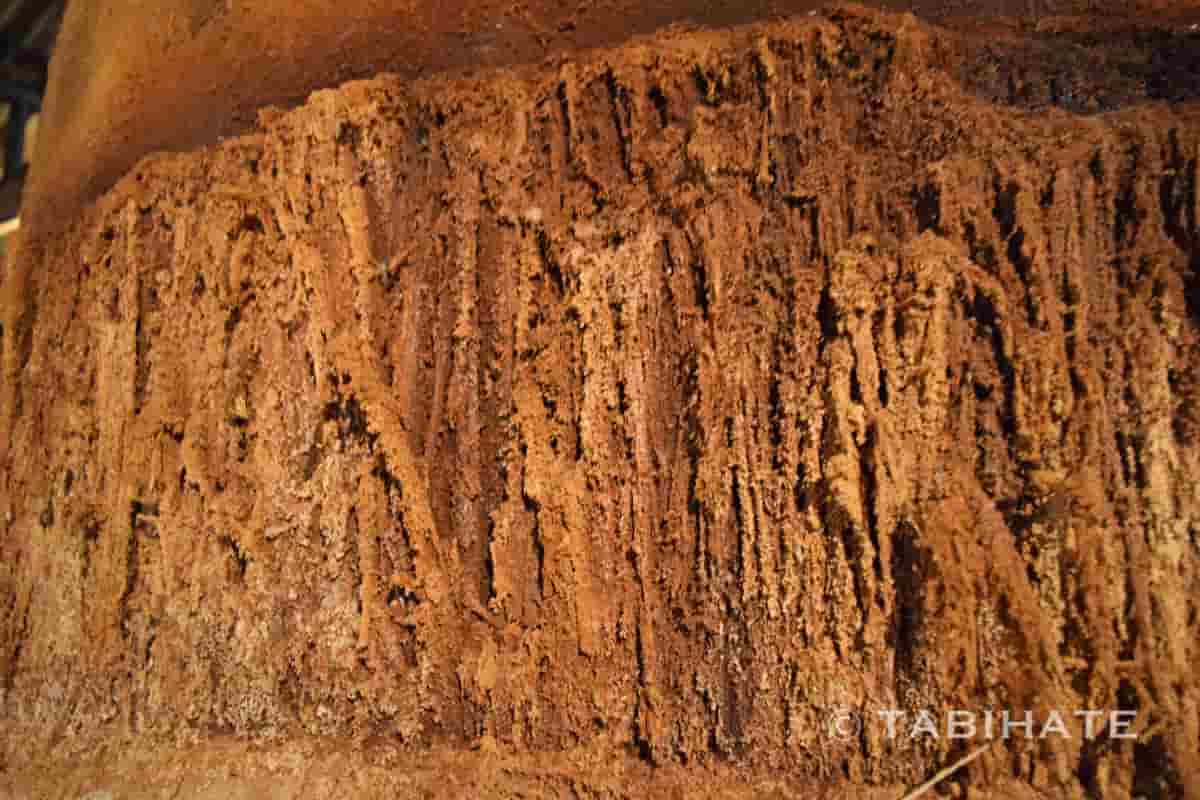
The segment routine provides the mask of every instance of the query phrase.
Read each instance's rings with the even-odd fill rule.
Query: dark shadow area
[[[1081,114],[1100,113],[1147,101],[1188,102],[1200,98],[1200,30],[1128,29],[1120,31],[1040,33],[1027,38],[963,44],[965,56],[958,75],[968,90],[989,101],[1030,110],[1043,110],[1054,107]]]

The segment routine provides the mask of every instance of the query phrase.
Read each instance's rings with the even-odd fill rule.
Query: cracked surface
[[[955,49],[916,20],[851,9],[825,17],[671,34],[542,66],[412,82],[388,76],[317,93],[299,110],[265,112],[255,133],[200,151],[145,159],[60,237],[29,243],[5,278],[3,419],[0,440],[0,666],[5,790],[63,792],[111,781],[135,797],[186,785],[197,797],[263,788],[280,796],[342,794],[341,775],[364,797],[394,792],[642,796],[815,791],[870,798],[920,781],[962,752],[945,741],[889,741],[878,726],[845,743],[826,735],[830,708],[1138,708],[1141,742],[1010,741],[962,776],[977,796],[1194,796],[1199,787],[1197,687],[1197,326],[1200,314],[1196,107],[1155,105],[1093,117],[992,106],[956,81]]]

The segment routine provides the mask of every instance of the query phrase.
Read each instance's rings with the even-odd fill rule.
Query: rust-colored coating
[[[1044,100],[1035,68],[1010,90],[976,48],[914,18],[853,9],[719,30],[677,31],[538,64],[416,80],[388,76],[314,94],[302,108],[265,113],[251,133],[200,150],[145,159],[56,236],[28,239],[6,276],[0,432],[0,789],[9,796],[222,797],[897,797],[970,749],[953,740],[889,738],[879,711],[1136,709],[1139,741],[1017,738],[996,746],[955,779],[966,797],[1198,797],[1198,390],[1200,110],[1085,77],[1067,88],[1115,107],[1102,115]],[[853,735],[832,716],[848,709],[864,723]]]

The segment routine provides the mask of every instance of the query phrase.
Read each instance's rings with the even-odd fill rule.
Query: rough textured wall
[[[669,24],[725,26],[822,8],[824,0],[624,0],[520,0],[256,0],[70,0],[50,73],[46,109],[39,128],[39,160],[25,195],[24,225],[53,233],[133,167],[140,158],[158,149],[187,150],[253,127],[257,109],[266,104],[296,103],[314,90],[391,70],[407,78],[516,63],[530,63],[589,47],[610,46]],[[1107,20],[1200,19],[1200,0],[868,0],[869,5],[916,13],[945,22],[973,26],[977,19],[1007,15],[1057,27],[1067,15],[1104,27]],[[1011,19],[993,40],[1011,39]]]
[[[6,764],[82,751],[97,741],[179,742],[231,735],[267,740],[312,735],[422,749],[480,746],[533,755],[606,743],[657,765],[755,770],[848,786],[916,783],[961,751],[944,741],[888,741],[876,725],[842,743],[823,725],[831,708],[1138,708],[1140,743],[1051,739],[998,746],[966,773],[976,788],[1016,780],[1049,796],[1198,797],[1197,436],[1200,127],[1195,108],[1154,106],[1088,119],[1056,111],[1035,117],[976,101],[940,70],[937,40],[914,19],[851,13],[662,38],[532,69],[412,83],[386,77],[314,95],[303,109],[264,113],[260,132],[200,152],[146,159],[66,235],[23,253],[32,269],[23,298],[8,279],[0,466],[0,655]]]

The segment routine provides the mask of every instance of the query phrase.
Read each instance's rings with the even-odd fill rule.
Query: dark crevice
[[[1127,486],[1131,485],[1133,480],[1133,471],[1129,455],[1129,443],[1123,431],[1117,430],[1114,436],[1117,450],[1120,462],[1123,482]]]
[[[244,581],[249,561],[248,556],[232,534],[225,534],[220,537],[219,541],[229,549],[234,559],[239,581]]]
[[[1189,265],[1184,277],[1184,292],[1185,304],[1189,315],[1195,325],[1200,326],[1200,242],[1195,242],[1189,261]]]
[[[660,87],[656,86],[649,91],[649,96],[658,114],[661,127],[664,129],[668,128],[670,124],[669,112],[667,99]]]
[[[698,483],[703,452],[704,433],[699,413],[700,389],[698,355],[693,351],[684,377],[682,397],[689,398],[684,420],[684,443],[688,464],[687,507],[695,534],[694,565],[699,574],[706,578],[711,577],[704,540],[704,506],[698,491]]]
[[[1004,406],[1000,421],[1006,438],[1011,444],[1016,433],[1015,402],[1016,378],[1015,367],[1005,354],[1002,330],[994,303],[981,291],[977,289],[974,293],[973,302],[966,304],[966,315],[988,330],[995,361],[1004,383]]]
[[[139,556],[140,538],[137,532],[137,524],[140,511],[138,503],[134,502],[131,506],[129,515],[126,551],[126,580],[118,604],[119,612],[118,616],[123,634],[127,639],[130,634],[128,620],[129,602],[137,585],[139,569]]]
[[[878,347],[883,338],[883,333],[886,321],[886,312],[881,308],[872,315],[872,340],[877,370],[878,385],[877,392],[878,400],[881,407],[886,408],[889,401],[888,370],[883,366],[884,360]]]
[[[862,613],[866,614],[869,602],[866,571],[863,562],[865,548],[862,541],[866,534],[858,529],[848,510],[834,492],[829,480],[825,479],[822,486],[822,501],[821,506],[823,527],[831,533],[828,538],[831,548],[836,547],[836,543],[841,543],[842,555],[852,572],[855,597],[857,606]],[[827,441],[823,449],[825,457],[832,455],[838,435],[834,425],[827,429]],[[835,563],[834,551],[829,553],[830,563]]]
[[[1023,283],[1028,284],[1032,261],[1029,256],[1024,253],[1024,244],[1026,236],[1023,228],[1019,228],[1007,239],[1006,252],[1008,260],[1014,267]]]
[[[261,219],[258,215],[250,213],[245,215],[239,223],[238,231],[260,234],[265,233],[265,227]]]
[[[1200,326],[1200,239],[1197,235],[1197,222],[1195,209],[1197,205],[1197,159],[1184,159],[1176,130],[1171,130],[1168,136],[1170,154],[1166,161],[1164,172],[1159,184],[1159,201],[1167,236],[1184,254],[1189,262],[1183,278],[1184,298],[1189,317]]]
[[[1179,143],[1177,131],[1172,130],[1169,135],[1170,155],[1164,166],[1163,175],[1159,183],[1159,200],[1167,235],[1176,245],[1185,250],[1189,249],[1196,231],[1195,207],[1196,197],[1196,159],[1184,159]]]
[[[826,346],[838,337],[838,313],[832,297],[831,287],[827,279],[826,283],[822,290],[818,304],[817,313],[820,326],[821,338],[818,347],[818,355],[822,354]]]
[[[634,624],[635,653],[637,669],[638,703],[634,720],[633,743],[641,760],[651,764],[655,763],[652,746],[645,729],[645,713],[642,707],[649,702],[648,697],[650,688],[647,683],[646,653],[643,638],[642,626],[639,622]],[[631,549],[626,553],[636,580],[640,581],[636,550]]]
[[[851,402],[861,405],[863,404],[863,397],[857,364],[855,364],[851,369],[849,377],[849,381],[850,385],[849,390]]]
[[[793,498],[797,512],[804,513],[808,511],[811,500],[806,469],[804,464],[801,461],[797,466],[796,480],[793,486]]]
[[[877,499],[879,482],[874,459],[878,441],[878,435],[875,425],[870,425],[867,430],[864,443],[859,452],[860,473],[863,487],[863,516],[874,552],[873,562],[872,566],[877,580],[881,582],[883,578],[879,542],[877,510]]]
[[[814,262],[820,259],[822,253],[820,219],[819,215],[820,211],[819,206],[814,203],[807,210],[809,225],[810,248],[809,257]]]
[[[1048,210],[1053,206],[1055,198],[1056,182],[1056,173],[1051,173],[1050,177],[1045,187],[1042,191],[1039,197],[1039,206],[1044,210]]]
[[[695,300],[697,305],[701,310],[705,319],[709,318],[710,310],[710,301],[707,269],[702,256],[697,253],[694,257],[693,264],[693,273],[695,277]]]
[[[1168,748],[1163,734],[1159,733],[1148,740],[1138,740],[1133,747],[1133,780],[1132,795],[1150,800],[1163,800],[1186,797],[1182,778]]]
[[[964,220],[963,225],[963,236],[968,248],[970,260],[984,267],[991,273],[996,273],[998,262],[995,249],[993,245],[981,239],[974,224],[970,221]]]
[[[149,352],[150,348],[150,338],[144,329],[146,307],[157,305],[157,292],[151,287],[145,286],[139,276],[137,283],[137,315],[135,323],[135,338],[134,345],[135,373],[133,415],[139,416],[145,403],[150,374]],[[152,295],[151,303],[147,303],[146,293]]]
[[[943,233],[941,226],[940,188],[932,183],[927,183],[913,189],[912,193],[917,219],[917,232],[922,233],[927,230],[932,230],[940,235]]]
[[[326,404],[323,413],[323,420],[337,423],[339,438],[343,445],[356,441],[367,445],[368,449],[373,450],[379,434],[369,430],[366,413],[354,394],[344,397],[338,391],[336,400]]]
[[[778,469],[781,465],[781,449],[783,442],[783,427],[785,420],[785,415],[782,402],[780,389],[781,383],[779,376],[778,368],[773,371],[769,386],[768,398],[770,437],[774,467]]]
[[[731,479],[731,508],[733,515],[737,540],[737,561],[735,573],[737,580],[741,582],[746,573],[746,563],[749,557],[745,550],[747,540],[750,535],[747,530],[747,522],[740,492],[741,486],[739,476],[739,468],[736,464],[730,467]]]
[[[905,521],[898,524],[893,537],[891,572],[895,591],[895,614],[891,628],[891,644],[895,653],[896,674],[898,678],[915,679],[919,673],[917,661],[922,623],[922,594],[925,583],[924,566],[926,559],[916,540],[917,532],[913,525]],[[904,696],[898,685],[897,696]]]
[[[1134,485],[1139,489],[1143,489],[1147,488],[1148,482],[1144,462],[1142,456],[1142,450],[1145,445],[1145,441],[1142,436],[1135,434],[1132,438],[1131,445]]]
[[[563,133],[565,149],[566,160],[568,164],[571,162],[573,149],[572,138],[572,129],[569,111],[569,103],[567,93],[567,87],[565,82],[561,82],[558,87],[557,92],[558,99],[562,116]]]
[[[536,579],[539,593],[539,597],[545,597],[545,546],[540,526],[540,516],[541,504],[522,490],[522,498],[525,510],[532,516],[533,523],[532,542],[537,562],[537,574]],[[525,456],[526,452],[523,445],[521,454]]]
[[[1140,224],[1140,219],[1136,203],[1136,174],[1140,158],[1140,149],[1136,145],[1131,148],[1129,170],[1122,180],[1121,185],[1115,199],[1114,239],[1117,249],[1123,249],[1132,245],[1136,240]]]
[[[993,181],[993,188],[995,195],[995,202],[993,208],[993,216],[999,227],[1000,239],[1008,239],[1014,231],[1016,226],[1016,198],[1019,191],[1019,186],[1015,181],[1011,180],[1002,185],[999,176],[994,176]]]
[[[544,230],[538,230],[537,235],[537,240],[540,256],[548,274],[555,286],[560,298],[565,296],[566,288],[562,268],[553,254],[551,243],[549,236]]]
[[[631,113],[629,92],[617,82],[615,74],[610,68],[605,75],[610,98],[610,104],[613,123],[616,131],[622,164],[628,177],[633,178],[633,173],[631,159],[629,151],[628,130]]]

